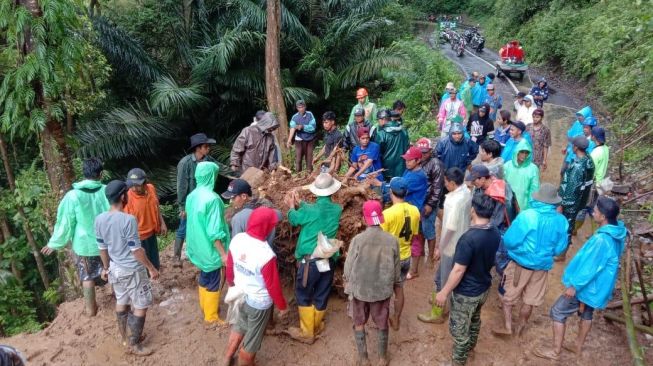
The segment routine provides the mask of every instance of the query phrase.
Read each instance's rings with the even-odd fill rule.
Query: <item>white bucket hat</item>
[[[317,196],[331,196],[339,190],[341,186],[341,182],[333,178],[330,174],[326,173],[321,173],[309,187],[310,191]]]

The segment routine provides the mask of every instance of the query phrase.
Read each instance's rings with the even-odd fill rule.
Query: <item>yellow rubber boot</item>
[[[321,310],[323,311],[317,310],[314,305],[313,308],[315,313],[314,318],[315,316],[315,322],[314,320],[315,326],[315,335],[319,335],[324,329],[325,328],[325,324],[324,317],[325,319],[326,310]]]
[[[298,341],[309,344],[313,344],[315,339],[315,310],[313,306],[299,306],[298,308],[300,324],[300,328],[293,327],[289,328],[286,332],[290,337]]]
[[[206,290],[204,287],[200,286],[198,286],[198,293],[199,305],[202,312],[204,313],[204,309],[205,297]]]
[[[221,325],[225,322],[219,318],[219,309],[220,295],[220,291],[214,292],[209,291],[205,289],[203,294],[204,300],[203,311],[204,309],[204,318],[205,322],[214,325]]]

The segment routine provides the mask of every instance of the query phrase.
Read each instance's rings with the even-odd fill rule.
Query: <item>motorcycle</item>
[[[455,52],[458,57],[462,57],[464,55],[465,47],[465,38],[462,36],[458,35],[457,34],[455,38],[451,40],[451,49]]]
[[[466,30],[463,35],[467,43],[471,48],[477,52],[483,52],[485,40],[483,36],[479,32],[477,27],[473,27]]]

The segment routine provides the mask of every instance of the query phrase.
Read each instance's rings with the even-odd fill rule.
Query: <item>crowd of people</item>
[[[504,325],[491,330],[496,337],[523,336],[534,307],[543,306],[549,275],[555,261],[564,261],[573,237],[589,212],[598,228],[570,261],[561,279],[566,289],[550,310],[554,333],[553,348],[533,350],[534,355],[553,360],[561,358],[566,319],[578,313],[581,317],[579,336],[572,351],[579,352],[590,329],[594,310],[605,308],[614,286],[626,234],[616,202],[604,194],[609,154],[604,129],[598,126],[589,106],[579,110],[566,136],[551,136],[542,107],[549,95],[545,79],[538,82],[528,95],[518,94],[510,112],[492,84],[494,76],[474,73],[457,89],[450,82],[437,109],[437,130],[432,138],[411,140],[402,116],[407,107],[401,100],[386,110],[371,102],[366,89],[360,88],[343,133],[336,127],[336,114],[329,111],[322,114],[323,146],[314,160],[314,149],[319,139],[317,122],[304,101],[297,101],[286,145],[295,149],[295,172],[319,170],[309,189],[316,199],[311,203],[300,200],[297,190],[287,192],[283,208],[255,195],[246,179],[234,179],[220,196],[214,190],[220,168],[208,153],[214,140],[199,132],[190,138],[189,154],[178,163],[177,184],[180,223],[175,236],[172,267],[183,268],[182,251],[185,242],[187,258],[198,270],[198,299],[206,328],[226,325],[219,310],[225,282],[232,326],[222,364],[252,365],[276,309],[281,317],[288,313],[275,256],[275,226],[283,219],[300,228],[294,254],[297,264],[294,291],[300,325],[284,332],[293,339],[311,345],[326,327],[328,302],[341,253],[336,240],[343,208],[332,199],[345,180],[357,181],[375,191],[381,199],[365,201],[360,215],[367,228],[352,239],[344,261],[344,278],[359,365],[369,364],[365,326],[371,315],[378,333],[378,355],[381,365],[388,364],[389,329],[400,330],[406,282],[420,276],[420,262],[437,265],[429,309],[417,317],[422,323],[448,323],[453,342],[452,363],[463,366],[476,345],[481,324],[481,308],[491,294],[493,267],[499,279],[497,291],[504,312]],[[143,328],[148,307],[153,304],[151,280],[158,280],[160,263],[156,236],[167,233],[155,188],[141,168],[132,169],[125,180],[101,184],[102,162],[91,157],[83,162],[84,180],[77,182],[60,203],[54,233],[42,252],[47,255],[71,242],[88,315],[96,315],[95,286],[109,281],[115,294],[117,327],[127,351],[139,356],[153,352],[143,344]],[[251,168],[274,170],[282,163],[275,132],[279,125],[273,113],[261,111],[238,136],[231,151],[230,166],[235,173]],[[565,138],[564,160],[559,187],[540,181],[541,173],[547,170],[552,138]],[[227,218],[225,200],[236,212]],[[521,303],[517,319],[513,322],[513,308]],[[341,162],[339,151],[348,157]]]

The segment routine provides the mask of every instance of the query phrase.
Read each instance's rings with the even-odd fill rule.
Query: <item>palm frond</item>
[[[293,105],[296,101],[301,99],[307,101],[317,100],[317,96],[314,92],[309,89],[300,87],[289,86],[283,88],[284,98],[286,105]]]
[[[199,60],[193,71],[193,76],[194,80],[205,80],[217,74],[225,74],[232,62],[237,56],[242,54],[247,50],[254,47],[262,47],[265,41],[265,35],[255,31],[245,31],[238,29],[229,29],[220,38],[218,42],[210,46],[199,48]]]
[[[169,114],[176,115],[183,115],[185,111],[207,104],[209,99],[200,94],[201,86],[197,85],[183,86],[179,86],[175,80],[168,76],[164,76],[152,85],[152,91],[150,95],[150,101],[153,109],[157,112],[163,115]]]
[[[105,160],[155,155],[163,144],[165,140],[174,138],[176,129],[164,118],[154,115],[146,108],[141,109],[133,105],[123,108],[117,108],[105,114],[102,118],[82,124],[77,129],[76,136],[82,145],[77,152],[77,156],[84,157],[95,156]]]
[[[340,82],[340,87],[344,88],[351,87],[358,85],[375,77],[381,75],[383,68],[395,67],[399,67],[404,63],[408,62],[407,56],[396,47],[391,47],[387,48],[374,49],[367,53],[362,55],[359,60],[352,60],[352,65],[344,69],[337,75]]]

